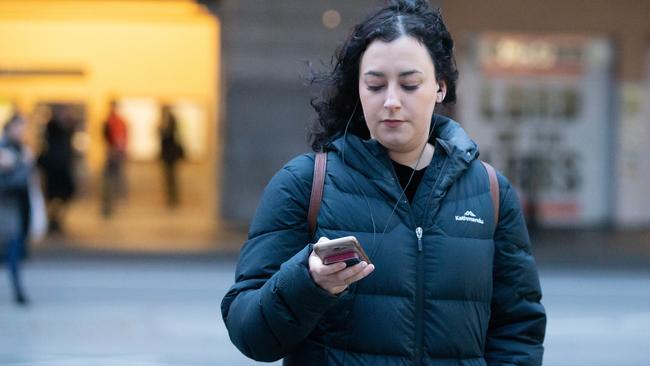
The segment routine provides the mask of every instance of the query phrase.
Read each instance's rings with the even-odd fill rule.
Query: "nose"
[[[384,104],[384,108],[391,110],[396,110],[400,108],[401,108],[401,103],[398,92],[397,91],[394,86],[388,86],[387,91],[386,98]]]

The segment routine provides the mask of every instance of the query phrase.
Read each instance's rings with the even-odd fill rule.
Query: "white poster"
[[[629,227],[646,227],[650,225],[650,75],[650,49],[647,54],[647,62],[645,82],[626,82],[621,85],[620,96],[620,123],[618,127],[619,142],[618,147],[618,171],[619,183],[617,187],[617,200],[616,221],[618,225]]]
[[[175,116],[177,120],[179,132],[179,142],[183,145],[186,159],[193,161],[199,160],[205,156],[207,152],[208,133],[207,116],[205,110],[199,104],[189,100],[177,100],[172,105],[172,112]]]
[[[159,129],[161,124],[163,103],[154,98],[121,98],[119,102],[118,112],[126,120],[128,128],[128,144],[127,148],[129,158],[135,161],[157,161],[160,156],[160,136]],[[208,136],[207,116],[204,108],[199,104],[190,100],[177,100],[169,104],[172,113],[177,123],[178,142],[182,145],[185,155],[185,159],[189,161],[197,161],[206,156]]]
[[[487,33],[476,37],[469,46],[470,52],[461,64],[458,103],[459,119],[470,135],[480,146],[481,158],[491,163],[505,174],[518,189],[527,213],[533,215],[537,223],[543,226],[573,226],[601,224],[612,218],[611,198],[614,185],[613,162],[613,128],[610,124],[613,93],[611,85],[612,46],[603,39],[572,36],[549,36],[517,34]]]
[[[160,152],[160,148],[158,128],[160,124],[160,104],[155,98],[121,98],[118,104],[118,112],[126,122],[128,129],[128,135],[127,150],[129,159],[137,161],[154,161],[159,159]]]

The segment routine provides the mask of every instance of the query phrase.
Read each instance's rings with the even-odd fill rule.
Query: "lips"
[[[387,120],[383,120],[380,122],[388,127],[394,128],[399,126],[405,122],[406,121],[394,119],[385,119]]]

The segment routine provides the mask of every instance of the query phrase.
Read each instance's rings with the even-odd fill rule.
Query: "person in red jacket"
[[[110,111],[104,126],[104,136],[107,146],[107,155],[103,177],[104,178],[102,196],[102,212],[105,217],[112,215],[115,196],[126,196],[126,183],[123,172],[123,166],[126,155],[126,151],[128,138],[128,129],[125,120],[121,117],[117,111],[117,103],[113,99],[110,104]]]

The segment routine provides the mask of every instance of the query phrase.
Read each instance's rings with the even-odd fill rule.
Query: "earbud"
[[[438,89],[436,95],[436,101],[437,103],[441,103],[444,100],[446,92],[446,85],[443,83],[445,82],[440,81],[438,84]],[[445,87],[443,88],[444,85]]]

